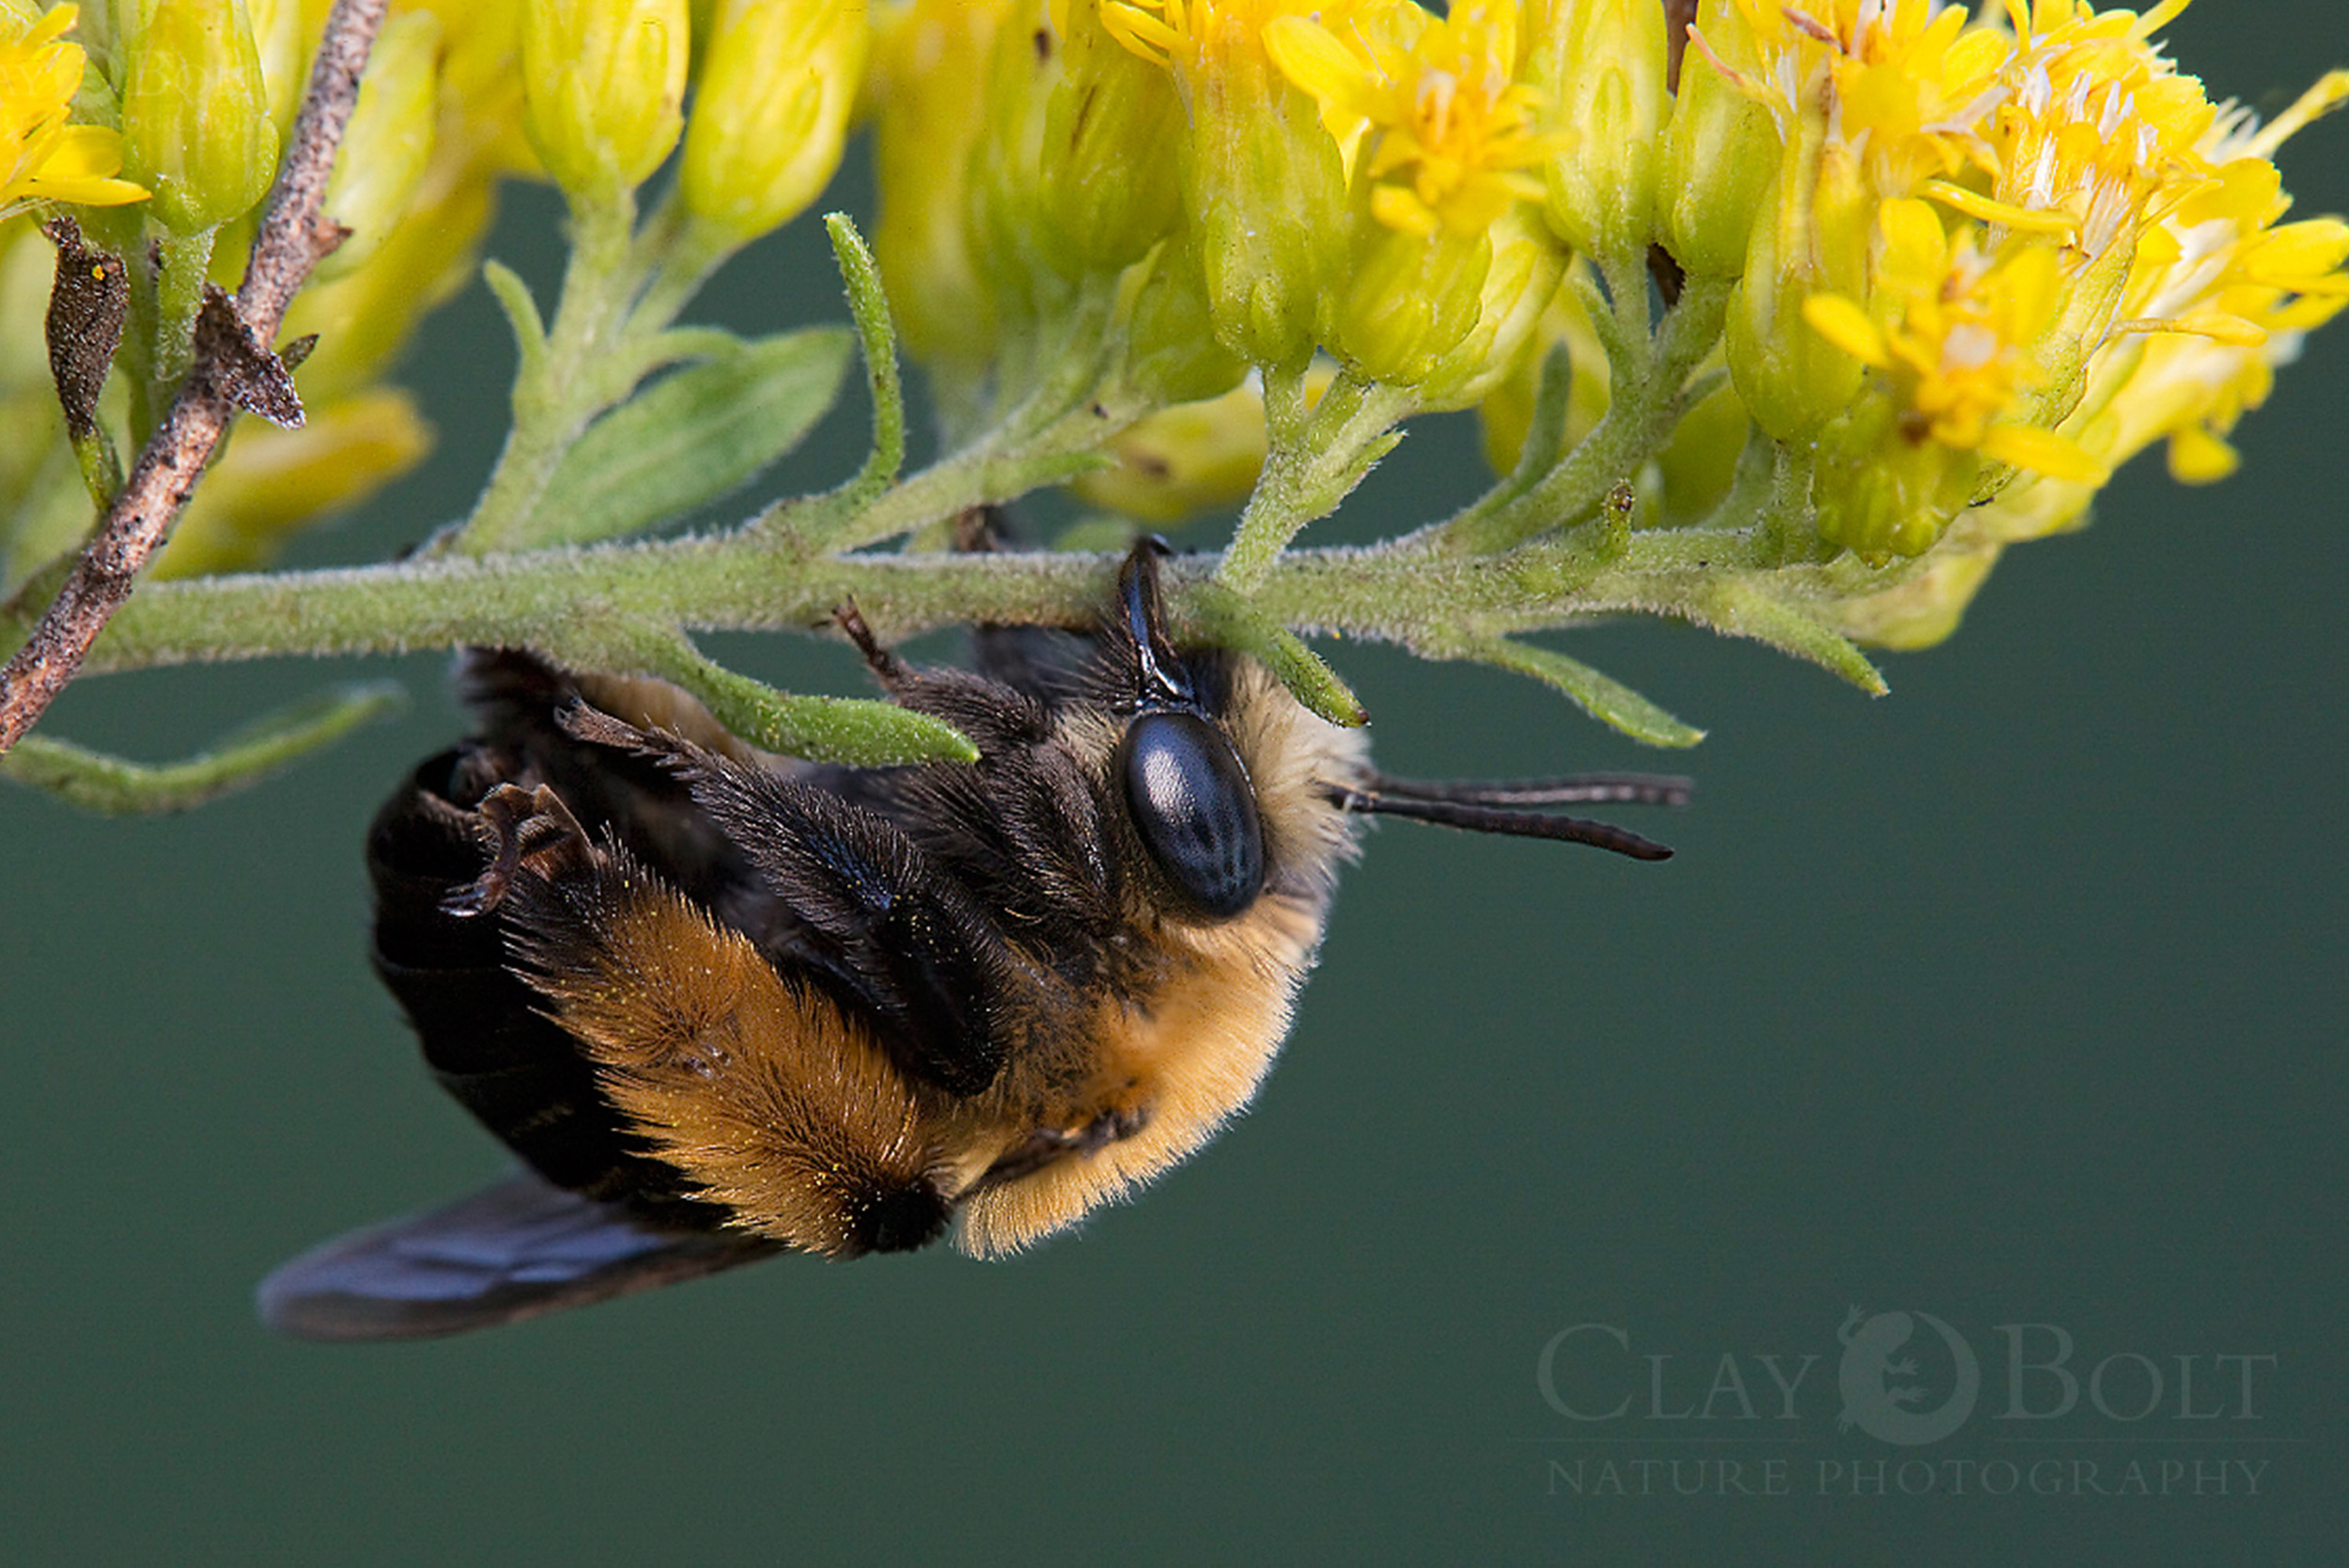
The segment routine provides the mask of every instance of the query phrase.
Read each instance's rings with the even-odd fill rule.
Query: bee
[[[1199,1148],[1254,1094],[1283,1041],[1361,823],[1377,815],[1585,844],[1652,861],[1671,851],[1626,831],[1536,809],[1582,801],[1676,802],[1687,782],[1623,774],[1493,785],[1409,782],[1375,771],[1360,735],[1314,717],[1256,660],[1171,640],[1159,581],[1164,544],[1146,539],[1124,560],[1111,611],[1091,633],[979,628],[974,670],[914,667],[879,645],[851,605],[836,617],[893,702],[953,724],[976,745],[978,761],[864,768],[786,760],[753,751],[682,691],[659,681],[567,673],[521,651],[476,651],[465,670],[480,735],[423,763],[377,816],[366,846],[376,899],[372,956],[442,1085],[520,1158],[517,1172],[472,1197],[330,1242],[277,1269],[257,1294],[264,1322],[304,1338],[373,1340],[454,1333],[583,1305],[795,1250],[838,1257],[922,1248],[945,1234],[980,1258],[1016,1252],[1146,1183]]]

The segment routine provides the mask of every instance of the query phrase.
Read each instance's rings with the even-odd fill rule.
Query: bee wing
[[[269,1327],[296,1337],[328,1341],[386,1340],[440,1336],[496,1326],[699,1277],[767,1256],[779,1249],[772,1243],[745,1235],[661,1228],[615,1206],[564,1190],[525,1170],[462,1200],[338,1237],[283,1265],[257,1291],[257,1314]]]

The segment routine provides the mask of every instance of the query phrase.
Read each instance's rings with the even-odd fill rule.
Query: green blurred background
[[[2339,682],[2349,326],[2321,336],[2240,434],[2245,471],[2217,489],[2184,491],[2141,459],[2108,493],[2099,522],[2010,556],[1952,644],[1888,663],[1894,694],[1875,703],[1779,657],[1649,625],[1574,637],[1578,654],[1711,728],[1686,758],[1636,753],[1540,690],[1377,648],[1329,649],[1374,715],[1390,768],[1424,775],[1687,766],[1697,801],[1658,828],[1680,857],[1667,865],[1390,825],[1345,889],[1286,1057],[1257,1109],[1139,1203],[1008,1265],[943,1252],[835,1266],[791,1259],[689,1287],[461,1341],[387,1348],[321,1348],[272,1340],[253,1325],[249,1293],[268,1267],[325,1235],[477,1183],[502,1163],[460,1111],[439,1095],[365,961],[364,824],[396,777],[457,731],[440,657],[108,677],[75,688],[53,733],[155,759],[337,677],[390,675],[416,695],[403,717],[280,779],[182,819],[95,820],[17,790],[0,795],[0,1560],[19,1563],[680,1560],[2340,1561],[2349,1444],[2343,1441],[2343,743]],[[454,306],[412,357],[443,438],[429,474],[307,542],[303,563],[378,559],[460,510],[487,471],[512,355],[478,287]],[[1839,1430],[1837,1328],[1854,1305],[1945,1319],[1976,1350],[1984,1389],[1954,1436],[1923,1449]],[[2278,111],[2315,70],[2349,56],[2336,7],[2208,2],[2173,28],[2177,54],[2221,93]],[[840,317],[837,284],[812,224],[738,261],[700,314],[754,330]],[[2070,1370],[2131,1417],[2147,1403],[2145,1357],[2165,1379],[2158,1407],[2129,1422],[2078,1406],[2049,1421],[2008,1421],[2007,1323],[2055,1324],[2074,1337]],[[1417,432],[1352,506],[1391,530],[1476,483],[1472,433],[1446,425]],[[2310,132],[2283,160],[2303,213],[2349,209],[2349,119]],[[784,639],[717,640],[745,668],[809,689],[861,690],[853,660]],[[493,252],[552,279],[550,199],[521,193]],[[786,478],[820,486],[849,471],[861,432],[853,401]],[[1536,1379],[1546,1343],[1579,1323],[1554,1363],[1556,1386],[1585,1409],[1633,1396],[1621,1420],[1562,1417]],[[1758,1358],[1813,1356],[1791,1421]],[[1952,1366],[1930,1332],[1906,1346],[1937,1405]],[[1756,1489],[1781,1460],[1784,1496],[1720,1496],[1721,1460]],[[2218,1418],[2178,1419],[2178,1357]],[[1981,1491],[2001,1462],[2059,1484]],[[2058,1398],[2053,1374],[2027,1372],[2027,1406]],[[2026,1330],[2025,1360],[2047,1359],[2052,1330]]]

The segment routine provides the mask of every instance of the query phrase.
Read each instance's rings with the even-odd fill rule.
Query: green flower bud
[[[1067,34],[1062,41],[1063,76],[1049,97],[1038,180],[1045,194],[1045,217],[1054,232],[1053,260],[1072,276],[1088,272],[1115,272],[1139,259],[1174,228],[1182,212],[1178,162],[1162,151],[1179,146],[1188,123],[1171,75],[1117,42],[1102,26],[1096,4],[1069,5]]]
[[[1690,273],[1733,277],[1742,272],[1751,233],[1780,159],[1781,142],[1771,113],[1723,74],[1722,67],[1749,75],[1760,70],[1759,53],[1750,26],[1737,5],[1717,6],[1702,30],[1705,48],[1690,45],[1684,59],[1657,188],[1657,227],[1667,251]]]
[[[1570,146],[1546,162],[1547,212],[1558,233],[1578,249],[1602,258],[1637,258],[1649,244],[1658,164],[1672,104],[1667,83],[1666,23],[1661,0],[1528,0],[1522,20],[1527,79],[1557,106],[1553,129],[1570,139]]]
[[[978,68],[974,110],[972,85],[961,63],[948,70],[960,79],[956,112],[979,119],[980,129],[970,158],[965,239],[977,276],[993,296],[996,309],[1004,320],[1024,324],[1053,314],[1065,293],[1061,271],[1050,263],[1044,214],[1049,199],[1037,178],[1050,99],[1061,72],[1057,53],[1038,46],[1038,34],[1014,17],[994,33],[986,57],[967,64]]]
[[[643,182],[665,159],[679,136],[690,44],[687,0],[527,0],[521,32],[525,132],[550,175],[568,195],[607,201]]]
[[[1132,269],[1124,281],[1120,310],[1129,322],[1122,379],[1155,405],[1181,404],[1216,396],[1230,390],[1246,372],[1242,359],[1218,342],[1197,256],[1178,236],[1165,242],[1151,267]]]
[[[1745,268],[1734,295],[1724,332],[1728,365],[1739,395],[1762,428],[1781,441],[1803,441],[1847,406],[1862,383],[1862,363],[1807,325],[1801,310],[1806,300],[1823,292],[1865,298],[1874,203],[1848,147],[1824,145],[1815,127],[1811,133],[1788,145],[1761,220],[1753,225]]]
[[[123,112],[125,176],[152,192],[148,210],[172,232],[185,237],[207,232],[247,212],[263,199],[274,179],[280,149],[255,41],[242,0],[156,0],[130,43]]]
[[[1420,403],[1430,411],[1466,408],[1479,404],[1517,372],[1565,274],[1568,256],[1530,206],[1522,204],[1504,212],[1490,227],[1491,261],[1486,273],[1477,321],[1456,347],[1442,356],[1420,388]]]
[[[373,256],[408,210],[432,154],[438,108],[437,58],[443,30],[436,15],[420,10],[388,20],[372,52],[348,129],[337,153],[323,202],[323,215],[350,230],[350,237],[318,269],[321,279],[346,274]]]
[[[1330,349],[1365,378],[1409,386],[1423,381],[1477,325],[1493,255],[1492,239],[1484,232],[1461,234],[1440,225],[1427,236],[1402,231],[1371,221],[1359,224],[1351,263],[1322,336]]]
[[[824,0],[729,0],[716,9],[685,140],[679,189],[689,213],[739,245],[780,226],[802,211],[828,185],[841,160],[848,120],[864,68],[868,32],[862,8]]]
[[[1005,19],[989,6],[926,0],[882,18],[874,37],[869,85],[875,114],[873,159],[880,201],[872,241],[901,341],[910,353],[937,368],[951,365],[957,380],[975,378],[991,362],[1001,340],[994,300],[979,279],[967,220],[972,199],[971,169],[983,121],[971,111],[971,86],[946,63],[988,55]]]
[[[1862,396],[1850,411],[1828,425],[1818,442],[1813,492],[1818,502],[1816,527],[1823,540],[1848,548],[1874,564],[1923,552],[1938,540],[1947,522],[1966,506],[1983,473],[1983,462],[1975,451],[1911,439],[1902,425],[1899,407],[1887,396]]]
[[[1185,166],[1186,206],[1194,222],[1194,242],[1217,337],[1230,349],[1254,364],[1301,362],[1313,348],[1315,310],[1346,255],[1347,211],[1345,177],[1336,145],[1323,127],[1315,101],[1288,83],[1261,52],[1234,52],[1214,94],[1196,93]]]

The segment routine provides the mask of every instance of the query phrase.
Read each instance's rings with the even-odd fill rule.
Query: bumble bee
[[[1197,1149],[1251,1099],[1281,1044],[1361,819],[1378,813],[1496,832],[1579,841],[1648,860],[1670,851],[1623,830],[1527,808],[1590,800],[1677,801],[1686,782],[1624,774],[1491,786],[1413,783],[1373,771],[1359,734],[1315,718],[1253,660],[1170,641],[1154,539],[1125,559],[1112,610],[1091,634],[981,628],[976,672],[911,667],[877,644],[851,605],[838,617],[894,702],[954,724],[977,746],[977,763],[861,768],[786,761],[747,748],[682,691],[656,681],[567,674],[521,652],[475,652],[465,666],[481,736],[424,762],[378,815],[366,847],[376,895],[373,957],[445,1089],[521,1157],[520,1171],[467,1200],[337,1239],[282,1266],[259,1289],[260,1314],[274,1328],[324,1340],[429,1336],[519,1320],[799,1250],[838,1257],[919,1248],[946,1234],[982,1258],[1016,1251],[1139,1187]]]

